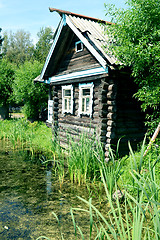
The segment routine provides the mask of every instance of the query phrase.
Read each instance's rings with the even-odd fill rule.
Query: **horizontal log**
[[[112,140],[113,139],[107,138],[106,137],[106,142],[107,144],[111,144]]]
[[[119,134],[127,134],[125,133],[130,134],[131,133],[136,134],[140,132],[139,128],[133,127],[132,126],[128,127],[124,128],[126,127],[119,128],[117,125],[116,133]]]
[[[99,138],[102,143],[106,143],[106,136],[100,136]]]
[[[80,118],[76,116],[72,116],[68,115],[69,116],[66,116],[62,117],[64,116],[59,116],[59,122],[62,123],[66,123],[71,124],[71,123],[75,125],[78,125],[83,126],[83,125],[87,127],[90,126],[93,128],[95,128],[97,126],[98,122],[98,121],[93,120],[89,118],[89,119]]]
[[[85,64],[88,62],[86,62],[82,64],[78,63],[75,65],[70,64],[69,66],[60,69],[60,70],[55,76],[63,75],[64,73],[64,75],[75,72],[86,70],[95,68],[99,67],[99,64],[91,62],[90,64]]]
[[[110,84],[112,85],[108,85],[108,91],[110,91],[114,92],[115,90],[115,84]]]
[[[53,98],[54,102],[58,102],[59,98],[57,97],[55,97]]]
[[[109,120],[107,122],[107,126],[112,126],[112,127],[116,125],[115,121]]]
[[[105,146],[105,150],[107,151],[108,149],[108,152],[111,146],[111,144],[107,143]]]
[[[104,110],[100,109],[99,112],[99,117],[101,118],[102,117],[106,118],[106,116],[108,120],[109,119],[108,114],[109,114],[107,110]]]
[[[116,105],[116,101],[114,100],[115,101],[107,100],[107,105],[110,106],[115,106]]]
[[[108,112],[112,112],[113,113],[117,112],[117,108],[114,104],[114,106],[108,106]]]
[[[116,135],[115,134],[114,132],[107,132],[106,137],[112,139],[114,139]]]
[[[58,102],[53,102],[54,107],[58,107]]]
[[[107,127],[106,123],[99,122],[97,126],[98,126],[99,130],[100,128],[102,132],[104,130],[107,131]]]
[[[112,98],[113,100],[116,99],[116,93],[112,92],[108,92],[107,95],[107,99],[111,100]]]
[[[83,132],[92,133],[93,134],[95,130],[95,128],[81,126],[73,125],[74,124],[70,125],[72,124],[60,123],[59,121],[59,127],[63,128],[65,131],[68,130],[74,130],[76,132]]]
[[[100,136],[104,136],[106,140],[106,137],[107,131],[103,130],[102,129],[98,135]]]
[[[59,110],[59,108],[57,107],[53,107],[53,111],[55,112],[58,112]]]
[[[101,97],[101,93],[98,92],[100,91],[95,91],[95,90],[94,88],[94,92],[93,96],[95,100],[99,99]]]
[[[107,119],[110,120],[115,120],[116,118],[116,114],[114,113],[108,113],[107,115]]]

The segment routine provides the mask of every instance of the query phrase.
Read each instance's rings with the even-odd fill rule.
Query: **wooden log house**
[[[52,123],[55,131],[58,129],[61,144],[65,146],[67,142],[66,132],[76,139],[78,138],[78,134],[84,132],[91,134],[95,132],[100,139],[104,146],[106,159],[108,159],[109,154],[108,149],[110,145],[115,145],[121,137],[120,148],[121,155],[128,152],[128,141],[130,141],[132,146],[136,146],[143,139],[145,130],[143,122],[144,116],[141,111],[139,102],[133,98],[133,94],[136,92],[137,88],[127,68],[121,70],[116,63],[116,59],[112,56],[106,53],[104,47],[108,41],[107,37],[103,32],[103,24],[108,25],[112,23],[58,9],[50,8],[51,13],[55,11],[60,14],[61,20],[55,33],[53,43],[40,76],[38,76],[34,81],[40,81],[49,85],[50,89],[50,95],[48,103],[48,122]]]

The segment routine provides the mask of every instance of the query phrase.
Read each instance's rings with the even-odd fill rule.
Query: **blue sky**
[[[80,1],[72,0],[0,0],[0,26],[2,29],[2,35],[4,31],[10,31],[15,32],[20,29],[24,29],[26,31],[31,33],[31,38],[35,43],[37,38],[37,34],[41,27],[47,27],[49,26],[55,29],[60,19],[59,15],[56,13],[50,13],[48,8],[51,7],[66,10],[77,13],[106,20],[111,20],[105,17],[105,12],[104,3],[114,3],[118,7],[124,7],[125,0],[78,0]]]

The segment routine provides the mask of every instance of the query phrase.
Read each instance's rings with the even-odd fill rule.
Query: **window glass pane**
[[[86,111],[85,110],[85,98],[82,98],[82,112]]]
[[[68,99],[69,103],[69,109],[67,110],[71,110],[71,98]]]
[[[86,98],[86,112],[89,111],[89,107],[90,99],[88,98]]]
[[[71,90],[69,89],[65,89],[64,92],[64,96],[67,96],[65,97],[70,96],[71,96]]]
[[[64,107],[66,111],[67,109],[67,99],[64,99],[64,104],[65,102]]]
[[[82,89],[82,95],[85,96],[90,95],[90,88],[85,88],[87,89]]]
[[[81,42],[76,42],[75,44],[76,48],[76,52],[82,51],[83,49],[83,43]]]

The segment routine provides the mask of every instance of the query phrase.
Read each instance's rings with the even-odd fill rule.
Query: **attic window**
[[[73,87],[72,85],[68,85],[66,86],[62,86],[62,113],[69,113],[73,114]]]
[[[75,43],[75,48],[76,52],[84,51],[83,50],[83,43],[80,41],[79,41]]]

